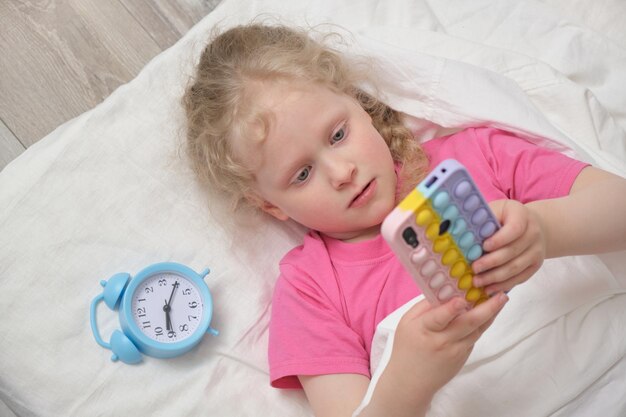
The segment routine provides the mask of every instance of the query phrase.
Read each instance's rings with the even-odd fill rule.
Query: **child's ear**
[[[272,216],[280,220],[285,221],[289,219],[289,218],[281,209],[264,199],[260,196],[255,193],[250,194],[246,194],[246,199],[253,205]]]
[[[260,205],[261,210],[262,210],[279,220],[285,221],[289,219],[289,216],[285,213],[278,207],[267,201],[263,200]]]

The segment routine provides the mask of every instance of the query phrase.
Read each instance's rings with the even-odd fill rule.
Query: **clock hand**
[[[170,308],[169,304],[166,299],[165,302],[165,304],[163,308],[166,318],[166,328],[169,332],[170,331],[172,326],[171,327]]]
[[[165,299],[165,304],[163,308],[166,314],[166,329],[169,331],[173,330],[172,329],[171,319],[170,315],[171,307],[170,305],[174,294],[176,289],[179,285],[178,281],[177,281],[173,284],[173,288],[169,298],[169,301]]]
[[[174,285],[173,283],[173,288],[171,293],[170,296],[169,300],[166,304],[169,306],[173,297],[175,291],[179,285],[179,282],[177,281],[175,281]]]

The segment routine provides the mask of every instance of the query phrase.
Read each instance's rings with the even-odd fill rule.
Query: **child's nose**
[[[339,189],[345,185],[351,183],[354,179],[356,172],[356,168],[355,164],[349,161],[343,160],[337,158],[329,162],[329,175],[331,183],[333,187]]]

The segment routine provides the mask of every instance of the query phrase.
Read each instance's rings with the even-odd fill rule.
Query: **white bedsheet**
[[[280,13],[285,22],[336,22],[355,34],[353,53],[364,52],[381,57],[389,73],[389,103],[412,115],[434,122],[424,129],[424,138],[441,129],[488,124],[553,139],[543,144],[561,148],[606,169],[626,176],[626,31],[621,23],[626,17],[626,5],[620,1],[472,1],[365,1],[357,6],[351,1],[225,0],[180,41],[154,59],[133,81],[122,87],[96,108],[61,126],[0,172],[0,401],[17,416],[209,415],[214,416],[310,416],[310,411],[302,392],[283,392],[269,388],[266,349],[270,299],[280,257],[301,239],[302,228],[263,219],[233,217],[219,195],[205,195],[198,187],[182,153],[183,113],[178,100],[211,28],[245,22],[262,13]],[[94,342],[88,322],[89,302],[101,289],[97,282],[123,270],[132,273],[153,262],[180,261],[197,270],[211,267],[208,282],[216,302],[213,326],[221,331],[220,337],[209,337],[188,355],[170,360],[145,359],[138,367],[109,361],[110,354]],[[564,309],[558,316],[540,289],[546,279],[515,291],[499,330],[510,336],[507,354],[522,361],[510,370],[522,374],[536,371],[543,364],[563,357],[528,356],[526,350],[516,350],[514,337],[530,344],[548,340],[576,356],[577,337],[587,340],[615,363],[593,387],[597,395],[559,397],[560,407],[534,414],[506,407],[517,399],[549,394],[532,390],[534,385],[517,386],[501,393],[499,415],[571,415],[571,410],[609,409],[604,415],[624,415],[624,360],[624,296],[606,294],[582,303],[589,309]],[[481,344],[467,368],[448,387],[455,394],[467,384],[499,378],[484,374],[480,357],[497,354],[488,350],[502,345]],[[432,413],[445,410],[453,415],[471,415],[454,407],[482,400],[443,393]],[[513,314],[516,304],[548,319],[553,326],[524,330],[522,316]],[[118,324],[116,315],[100,306],[99,320],[104,338]],[[559,376],[571,394],[588,388],[565,372]],[[587,369],[596,356],[582,356],[576,365]],[[623,255],[615,260],[613,276],[625,266]],[[605,271],[592,279],[612,279]],[[610,291],[621,292],[618,279]],[[586,294],[564,284],[575,295]]]

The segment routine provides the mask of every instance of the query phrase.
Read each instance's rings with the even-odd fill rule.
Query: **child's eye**
[[[333,144],[338,142],[344,139],[345,135],[345,127],[342,127],[334,133],[331,139],[331,141]]]
[[[306,181],[310,174],[310,171],[311,167],[307,166],[300,171],[294,181],[297,184],[302,183],[302,182]]]

